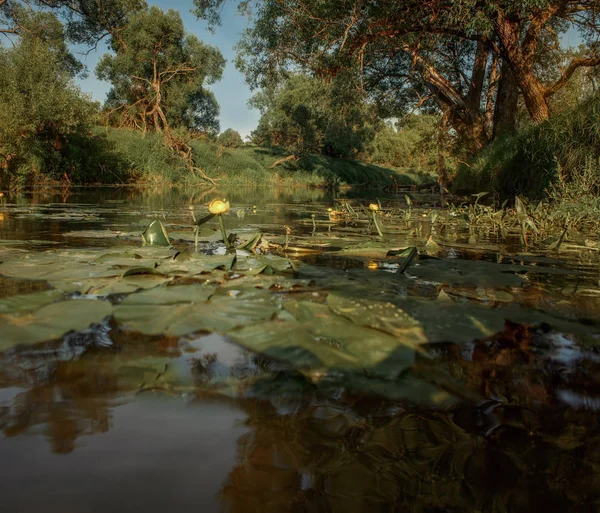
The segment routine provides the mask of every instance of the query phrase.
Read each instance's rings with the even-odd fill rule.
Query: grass
[[[287,155],[281,148],[265,148],[248,145],[237,148],[227,148],[207,139],[192,139],[189,143],[193,151],[195,165],[212,178],[219,180],[219,184],[235,186],[306,186],[311,187],[354,186],[380,188],[392,184],[391,174],[398,184],[417,184],[432,179],[427,174],[411,171],[400,171],[359,161],[336,159],[324,156],[310,155],[295,161],[284,162],[271,169],[273,163]],[[117,177],[128,176],[128,181],[158,185],[178,185],[195,184],[201,181],[200,176],[192,176],[181,160],[168,149],[158,134],[147,134],[144,139],[138,131],[98,128],[95,136],[104,139],[111,156],[111,164],[119,168],[110,170]]]
[[[553,116],[542,124],[530,127],[515,135],[497,140],[484,150],[471,163],[460,167],[453,185],[455,191],[461,193],[474,193],[493,190],[502,199],[513,199],[517,194],[538,200],[549,196],[559,199],[563,194],[560,189],[569,186],[568,195],[578,197],[577,188],[581,186],[580,194],[597,194],[600,183],[600,168],[599,164],[600,150],[600,94],[596,94],[576,108]]]

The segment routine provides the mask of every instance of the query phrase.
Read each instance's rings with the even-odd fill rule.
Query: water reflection
[[[444,344],[427,347],[431,359],[421,358],[411,373],[457,396],[453,406],[435,407],[388,401],[373,395],[323,386],[263,358],[258,358],[213,335],[186,339],[135,336],[105,326],[38,349],[5,353],[0,361],[0,427],[6,437],[0,441],[7,505],[23,500],[16,482],[24,478],[31,484],[30,497],[18,511],[34,511],[49,492],[38,484],[48,479],[60,498],[50,510],[100,511],[88,501],[97,494],[88,480],[100,479],[95,486],[104,489],[103,507],[122,512],[137,493],[155,495],[155,502],[142,498],[146,511],[162,511],[167,497],[177,511],[191,511],[201,503],[206,511],[250,512],[411,511],[480,511],[501,512],[596,511],[600,503],[600,428],[596,410],[600,399],[600,356],[596,348],[586,347],[551,331],[507,324],[505,332],[468,346]],[[46,437],[54,454],[72,454],[58,464],[34,441]],[[156,491],[140,491],[132,479],[140,471]],[[37,465],[25,465],[35,449]],[[210,485],[195,478],[212,474]],[[31,441],[24,445],[15,442],[26,434]],[[81,487],[87,494],[69,495]]]
[[[600,509],[600,352],[597,346],[544,326],[530,327],[508,323],[502,333],[469,344],[429,344],[400,383],[374,382],[357,377],[349,384],[335,375],[305,376],[268,359],[244,351],[215,334],[185,338],[135,335],[110,324],[68,335],[58,342],[0,353],[0,457],[3,464],[3,505],[7,511],[104,511],[351,512],[511,512],[596,511]],[[580,323],[598,318],[597,262],[572,261],[535,255],[504,255],[492,236],[482,248],[468,246],[465,229],[455,232],[457,244],[436,256],[450,256],[463,282],[441,284],[389,273],[397,269],[384,258],[348,258],[325,254],[302,257],[318,266],[308,278],[339,278],[339,293],[373,295],[387,293],[409,310],[428,300],[433,324],[443,297],[464,306],[461,317],[474,302],[498,309],[509,299],[526,308],[550,312]],[[76,247],[110,246],[106,239],[64,238],[66,230],[139,229],[143,220],[158,215],[177,228],[189,224],[188,204],[203,205],[213,198],[227,196],[240,213],[227,218],[233,229],[267,228],[268,235],[281,234],[289,221],[297,232],[310,236],[312,212],[326,223],[326,208],[337,199],[328,191],[255,189],[193,191],[116,188],[8,198],[11,205],[0,225],[1,251],[20,251],[9,241],[18,239],[41,250],[59,243]],[[495,264],[527,266],[527,282],[509,287],[464,283],[464,258],[476,259],[484,277],[490,278]],[[0,277],[0,297],[44,289],[46,284]],[[417,243],[412,230],[428,235],[434,227],[422,219],[392,236],[396,245]],[[318,224],[317,236],[334,248],[336,239],[348,236],[353,226]],[[401,384],[404,401],[385,400],[382,391]],[[301,291],[294,292],[314,300],[315,291]]]

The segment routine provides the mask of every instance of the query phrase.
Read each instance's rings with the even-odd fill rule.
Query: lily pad
[[[399,376],[414,363],[415,351],[395,337],[380,331],[356,325],[344,318],[333,313],[328,306],[305,301],[285,303],[285,309],[294,318],[283,320],[277,319],[265,323],[248,326],[233,331],[228,334],[241,345],[251,350],[284,362],[303,370],[333,372],[358,372],[382,376],[390,378]]]
[[[30,311],[34,310],[43,306],[54,302],[63,295],[61,291],[55,290],[46,290],[46,291],[14,296],[0,300],[0,314]]]
[[[428,282],[452,285],[467,285],[490,287],[519,287],[527,281],[515,273],[525,271],[524,267],[515,265],[497,264],[490,262],[470,260],[454,259],[448,260],[428,259],[411,268],[407,273],[415,277]]]
[[[401,339],[404,344],[413,346],[427,342],[421,323],[390,302],[377,301],[365,299],[345,297],[335,294],[329,294],[326,302],[333,312],[350,320],[355,324],[381,330]]]
[[[199,288],[194,288],[189,291],[183,290],[189,287],[198,287],[197,285],[177,287],[178,291],[173,293],[159,292],[165,295],[163,299],[154,294],[154,302],[148,303],[148,295],[134,294],[115,308],[115,319],[126,328],[143,333],[155,335],[162,334],[180,336],[199,331],[208,331],[225,332],[237,327],[269,319],[278,311],[278,307],[269,301],[228,295],[224,295],[207,301],[198,301],[190,302],[190,297],[198,292]],[[186,301],[172,303],[174,293],[180,293]]]
[[[153,246],[170,246],[170,240],[168,235],[163,225],[160,220],[156,219],[151,222],[141,235],[143,242],[148,245]]]
[[[0,351],[21,344],[33,344],[62,337],[66,332],[88,328],[91,324],[100,322],[111,313],[112,307],[109,302],[92,300],[70,300],[49,304],[31,313],[18,312],[13,314],[0,314]]]

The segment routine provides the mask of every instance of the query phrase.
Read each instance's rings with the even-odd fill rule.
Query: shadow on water
[[[506,321],[502,332],[503,315],[544,313],[549,318],[584,326],[598,322],[597,262],[526,254],[521,247],[509,253],[489,237],[482,248],[468,246],[461,231],[457,244],[444,246],[433,258],[425,254],[413,274],[400,275],[395,257],[332,254],[365,228],[333,224],[326,211],[338,198],[328,191],[306,190],[168,191],[153,191],[116,188],[10,198],[11,208],[0,224],[0,236],[8,255],[60,247],[106,248],[139,245],[139,240],[95,239],[84,231],[138,229],[149,219],[161,216],[174,231],[189,222],[188,204],[204,205],[211,199],[226,196],[238,210],[228,218],[228,226],[248,230],[260,227],[276,241],[287,222],[301,235],[329,247],[329,251],[296,257],[307,267],[305,285],[287,293],[318,303],[326,293],[314,284],[327,275],[329,291],[342,298],[386,300],[423,321],[425,334],[436,332],[439,343],[422,344],[410,367],[393,380],[377,374],[378,368],[393,369],[401,355],[393,353],[363,373],[334,368],[326,374],[291,367],[242,348],[221,335],[197,333],[181,337],[144,335],[123,329],[112,317],[84,331],[68,333],[60,340],[0,352],[0,452],[3,509],[21,512],[190,511],[257,512],[453,512],[592,512],[600,510],[600,352],[594,336],[579,337],[538,321],[533,327]],[[46,282],[0,277],[0,298],[46,290]],[[394,238],[394,247],[419,243],[409,232],[419,230],[421,239],[433,230],[430,222],[420,219]],[[499,332],[488,336],[469,336],[491,311],[500,319]],[[445,327],[438,320],[451,312],[452,325]],[[319,359],[298,346],[306,362]],[[313,238],[312,213],[320,223]],[[400,209],[402,197],[386,200]],[[110,301],[118,305],[123,296],[116,294]],[[443,341],[465,339],[462,344]]]

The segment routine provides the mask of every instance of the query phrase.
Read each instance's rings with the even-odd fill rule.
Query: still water
[[[523,247],[517,236],[501,241],[494,232],[480,232],[474,245],[470,229],[450,218],[433,223],[430,214],[436,198],[416,195],[412,219],[382,218],[385,240],[391,250],[416,245],[421,259],[401,273],[395,253],[365,244],[376,242],[371,224],[335,219],[343,199],[357,210],[377,198],[366,193],[338,195],[315,190],[155,191],[106,188],[63,191],[8,197],[0,212],[0,312],[11,298],[56,289],[113,305],[114,314],[46,343],[0,345],[0,487],[3,512],[199,511],[248,512],[589,512],[600,511],[600,382],[598,252],[579,243],[558,253]],[[227,317],[252,316],[247,305],[265,298],[277,303],[279,322],[266,318],[247,329],[203,328],[181,336],[172,331],[134,329],[137,318],[124,316],[127,293],[72,292],[58,276],[88,256],[110,258],[140,249],[139,233],[155,218],[161,219],[180,252],[192,248],[190,204],[200,218],[210,198],[228,197],[233,209],[225,218],[227,228],[243,237],[261,230],[271,247],[263,249],[294,261],[295,273],[248,276],[234,268],[178,277],[158,287],[207,286],[249,299],[241,312],[227,310]],[[290,345],[308,334],[332,349],[349,348],[364,361],[348,371],[334,365],[316,370],[296,361],[307,353],[253,352],[253,326],[264,331],[293,321],[298,330],[282,331]],[[379,350],[360,337],[375,325],[380,336],[420,337],[409,353],[400,348],[372,367],[368,361]],[[43,279],[18,275],[19,260],[47,261],[51,272]],[[209,232],[199,244],[200,254],[223,255],[224,248]],[[405,197],[378,195],[385,213],[406,209]],[[365,324],[370,308],[395,308],[388,323],[383,314]],[[410,317],[410,324],[392,324],[397,315]],[[425,245],[430,235],[440,244],[435,251]],[[162,304],[160,312],[170,312],[181,306]],[[343,309],[348,298],[358,310]],[[390,375],[389,366],[403,369]],[[217,230],[212,219],[206,229]]]

